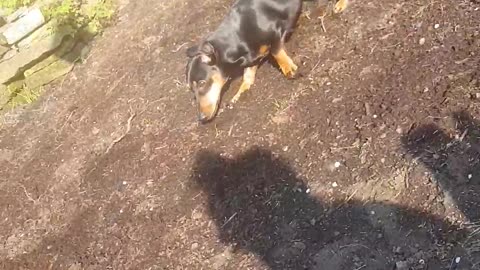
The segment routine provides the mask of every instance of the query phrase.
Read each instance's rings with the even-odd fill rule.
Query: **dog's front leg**
[[[253,67],[248,67],[244,69],[243,78],[242,83],[239,89],[233,98],[232,97],[231,103],[233,103],[237,102],[242,94],[243,93],[250,89],[250,87],[254,84],[256,73],[258,66],[251,66]]]

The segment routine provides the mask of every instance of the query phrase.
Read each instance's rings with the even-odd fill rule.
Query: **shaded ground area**
[[[0,269],[395,269],[478,269],[480,241],[478,235],[479,176],[480,50],[480,5],[474,1],[410,1],[354,2],[342,16],[324,18],[325,34],[320,21],[307,16],[312,6],[308,4],[288,48],[304,75],[295,81],[285,80],[279,71],[268,65],[260,67],[255,86],[230,110],[224,104],[217,119],[209,125],[198,126],[191,97],[184,84],[185,49],[217,24],[228,9],[231,1],[207,0],[202,8],[194,0],[142,1],[122,2],[118,23],[97,41],[88,60],[65,79],[51,87],[38,103],[3,115],[0,136]],[[225,99],[230,98],[235,91],[227,91]]]

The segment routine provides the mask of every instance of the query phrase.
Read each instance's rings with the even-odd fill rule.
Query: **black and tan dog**
[[[187,84],[194,93],[199,109],[199,120],[206,123],[214,117],[218,109],[222,90],[233,73],[243,72],[243,80],[239,90],[232,99],[232,103],[236,102],[242,93],[248,90],[254,82],[258,66],[263,59],[270,55],[274,58],[284,75],[289,78],[293,78],[297,70],[297,66],[288,55],[284,47],[287,38],[293,32],[302,9],[302,0],[236,0],[228,14],[218,28],[198,45],[191,47],[187,50],[188,61],[186,73]],[[338,13],[346,8],[348,0],[338,0],[334,7],[334,12]]]

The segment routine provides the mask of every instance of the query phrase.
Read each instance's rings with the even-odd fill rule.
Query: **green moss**
[[[23,6],[27,6],[33,3],[35,1],[33,0],[0,0],[0,8],[6,9],[7,12],[10,13]]]
[[[96,2],[94,5],[87,5],[87,1],[64,0],[55,2],[51,5],[45,7],[41,10],[48,20],[55,19],[58,23],[58,27],[65,26],[69,26],[77,30],[87,31],[89,33],[93,33],[94,35],[102,31],[111,21],[115,12],[115,8],[112,1],[105,0]]]

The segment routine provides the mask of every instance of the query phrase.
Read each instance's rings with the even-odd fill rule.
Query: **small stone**
[[[338,187],[338,186],[337,182],[333,182],[332,185],[332,187]]]
[[[203,216],[204,215],[200,212],[196,211],[192,214],[192,219],[197,220],[202,218]]]
[[[191,245],[191,249],[194,250],[198,248],[199,246],[199,244],[198,243],[194,243]]]
[[[125,181],[122,182],[123,185],[127,185],[127,182]]]
[[[304,250],[306,249],[306,245],[302,242],[295,242],[294,241],[293,248],[300,250]]]
[[[339,98],[334,98],[332,101],[332,103],[337,103],[343,100],[342,99],[341,97]]]
[[[381,158],[380,162],[381,160],[381,163],[385,163],[386,161],[386,159],[385,158]]]
[[[424,45],[426,40],[424,39],[426,38],[420,38],[419,43],[420,45]]]
[[[378,115],[374,114],[373,117],[374,119],[378,118]]]
[[[475,95],[476,99],[480,99],[480,93],[476,93]]]
[[[377,236],[378,240],[379,239],[383,238],[383,234],[379,233]]]
[[[472,179],[473,175],[472,174],[468,174],[467,178],[468,176],[468,179]]]
[[[290,117],[285,113],[281,113],[277,115],[272,117],[272,121],[276,124],[284,124],[289,122],[290,121]]]
[[[308,194],[311,192],[310,188],[307,188],[305,192]]]
[[[403,130],[402,127],[398,126],[400,127],[397,127],[396,132],[399,134],[403,134]]]
[[[339,168],[341,165],[341,163],[337,161],[337,162],[334,163],[334,167],[337,168]]]
[[[334,235],[336,237],[340,235],[340,232],[336,231],[335,230]]]
[[[396,270],[408,270],[408,263],[405,261],[398,261],[400,262],[396,262]]]
[[[289,148],[290,147],[286,146],[284,148],[283,146],[283,151],[286,152],[287,152]]]
[[[440,23],[439,25],[438,23],[434,25],[434,29],[438,29],[440,27]]]

